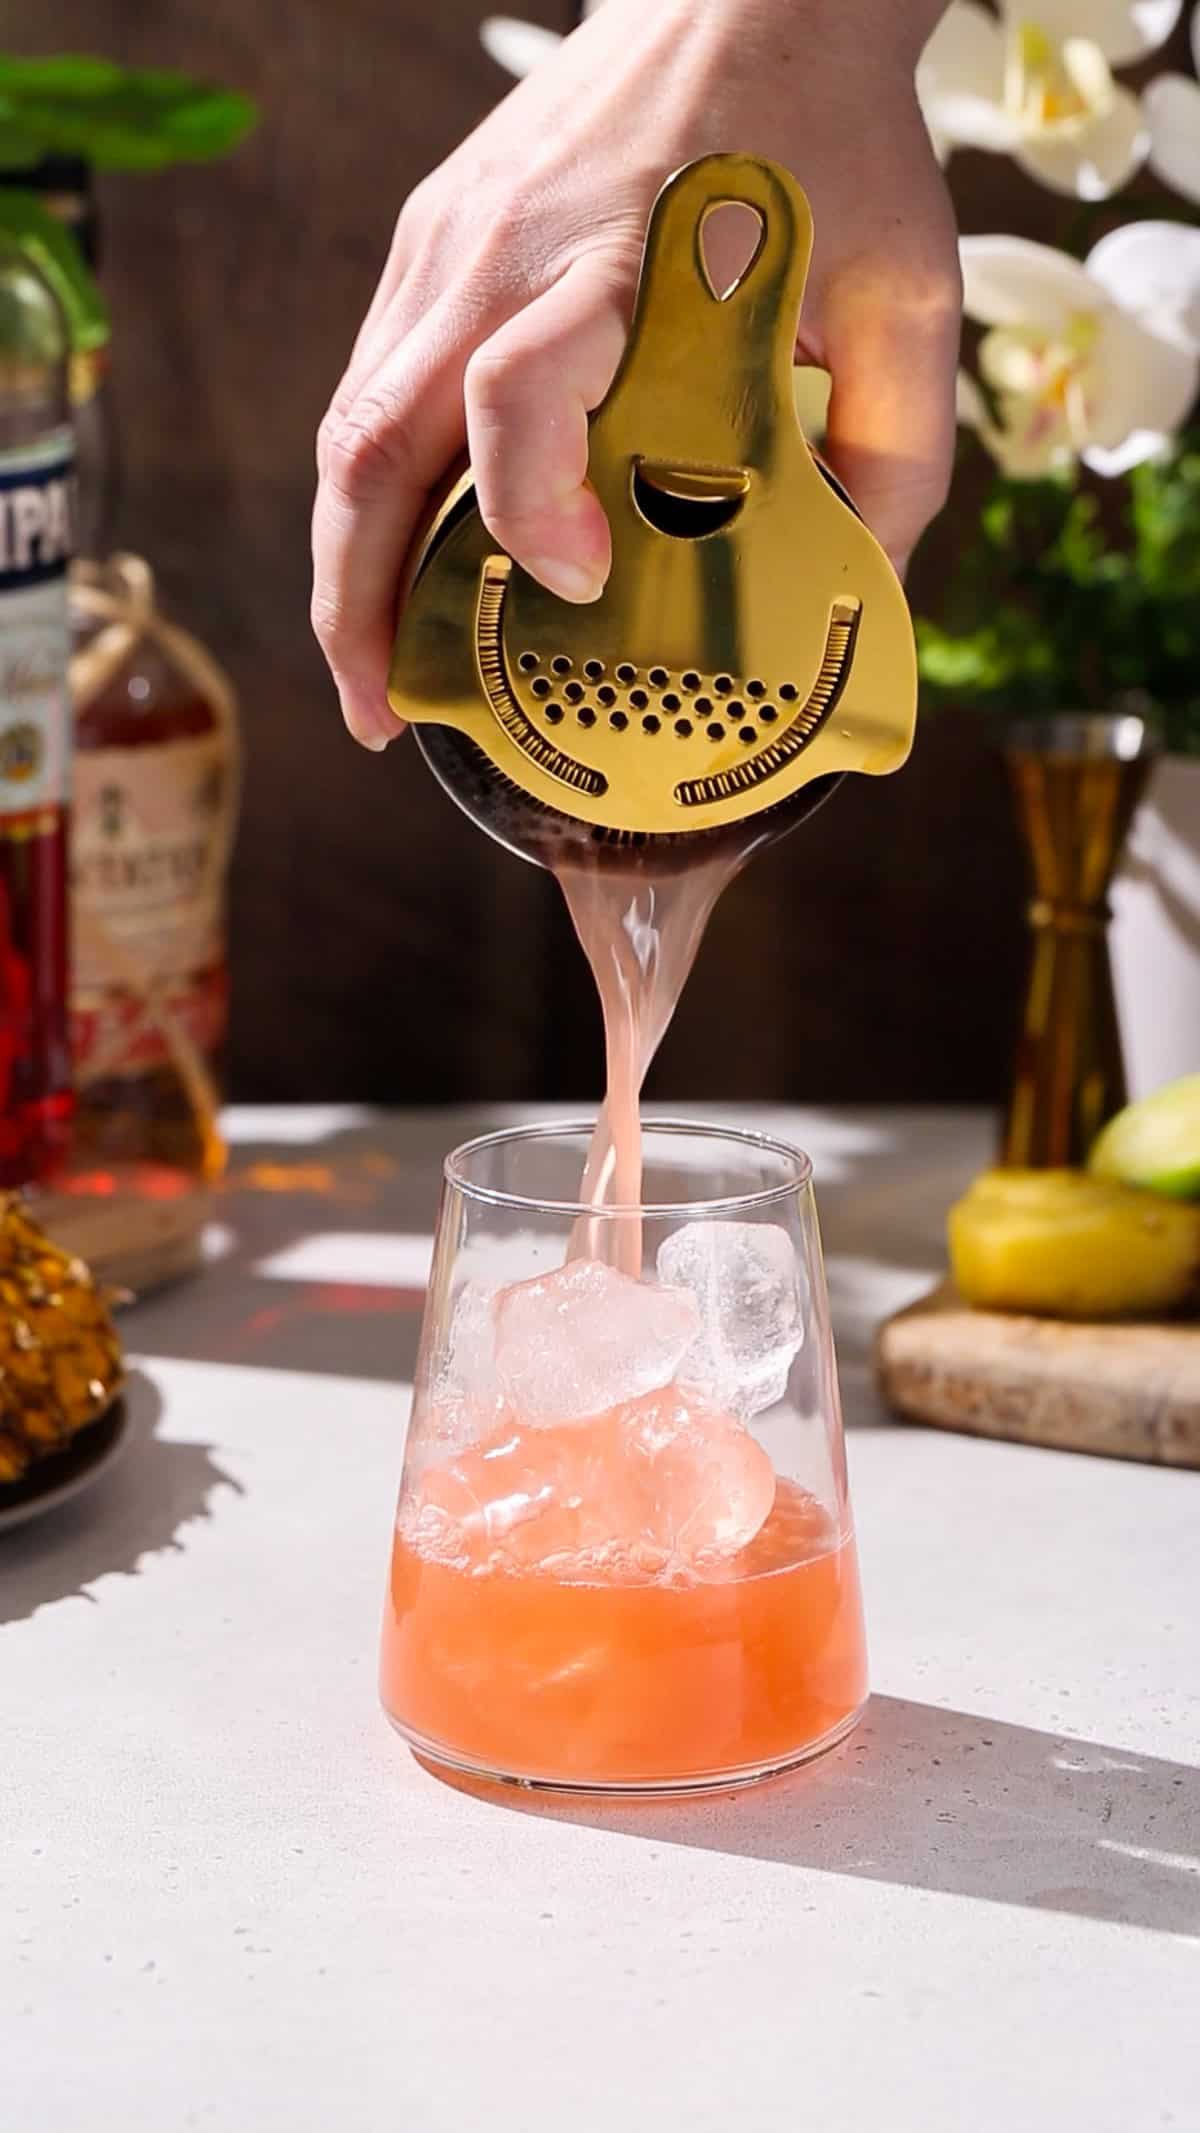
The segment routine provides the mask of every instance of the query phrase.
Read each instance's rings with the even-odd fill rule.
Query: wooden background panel
[[[226,166],[105,181],[106,281],[118,326],[114,369],[126,471],[119,537],[154,560],[171,606],[230,665],[243,705],[250,765],[233,886],[234,1093],[244,1098],[431,1099],[592,1095],[599,1080],[598,1024],[587,981],[552,883],[479,838],[435,789],[407,746],[373,759],[345,739],[307,621],[313,433],[371,291],[399,202],[504,89],[477,42],[483,0],[221,0],[50,0],[25,27],[26,49],[104,49],[127,61],[179,65],[243,86],[263,105],[262,129]],[[652,1085],[671,1096],[976,1098],[997,1094],[1005,1075],[1020,966],[1019,867],[1004,793],[976,725],[965,719],[926,724],[911,768],[881,785],[860,782],[743,877],[721,907]],[[1054,208],[1001,160],[965,159],[956,177],[966,225],[1051,233]],[[949,525],[924,561],[924,591],[933,593],[956,533]],[[562,20],[551,0],[524,9],[549,23]]]

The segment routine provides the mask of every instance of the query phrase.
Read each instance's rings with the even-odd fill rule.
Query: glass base
[[[867,1707],[867,1697],[847,1716],[821,1736],[781,1758],[769,1762],[652,1781],[589,1782],[576,1779],[561,1781],[493,1770],[452,1753],[409,1728],[384,1709],[390,1725],[408,1745],[418,1762],[434,1776],[461,1789],[558,1797],[565,1799],[649,1801],[679,1800],[740,1790],[781,1778],[835,1748],[855,1730]]]

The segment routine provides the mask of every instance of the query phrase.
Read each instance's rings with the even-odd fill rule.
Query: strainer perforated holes
[[[539,663],[538,655],[531,651],[521,652],[518,663],[519,667],[523,672],[530,673],[536,669]]]
[[[656,735],[661,729],[661,720],[653,714],[649,714],[642,719],[642,729],[648,735]]]

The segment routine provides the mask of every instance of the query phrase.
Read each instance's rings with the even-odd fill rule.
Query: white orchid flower
[[[1150,146],[1149,124],[1137,95],[1114,80],[1112,69],[1139,60],[1169,37],[1180,15],[1182,0],[998,0],[998,14],[974,0],[953,0],[924,50],[917,72],[918,92],[934,144],[942,153],[957,145],[1007,152],[1051,190],[1085,199],[1103,199],[1120,188],[1143,162]]]
[[[1144,104],[1151,135],[1150,162],[1157,176],[1188,200],[1200,205],[1200,84],[1184,75],[1169,73],[1156,79],[1145,92]],[[1191,38],[1194,63],[1200,75],[1200,7],[1192,16]]]
[[[500,66],[520,80],[564,41],[559,34],[540,25],[505,16],[487,17],[480,26],[480,39],[488,55]]]
[[[486,17],[480,28],[481,42],[491,58],[515,77],[522,78],[563,42],[562,35],[541,26],[508,16]],[[583,16],[590,15],[601,4],[601,0],[584,0]]]
[[[1101,240],[1083,264],[1050,247],[1003,235],[961,238],[965,313],[987,328],[979,347],[979,370],[993,402],[968,375],[959,380],[959,420],[976,430],[1006,474],[1032,478],[1084,462],[1100,474],[1115,475],[1166,449],[1172,434],[1187,417],[1200,385],[1200,230],[1149,222],[1127,225]]]

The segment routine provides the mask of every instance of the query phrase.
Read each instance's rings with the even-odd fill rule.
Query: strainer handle
[[[782,166],[743,153],[717,153],[691,162],[665,182],[650,215],[629,350],[648,332],[661,335],[665,326],[679,339],[701,333],[714,362],[758,369],[773,362],[789,398],[796,331],[812,250],[813,222],[808,200],[797,180]],[[731,292],[717,297],[705,272],[702,237],[707,216],[718,206],[744,204],[758,214],[762,227],[758,248]]]

